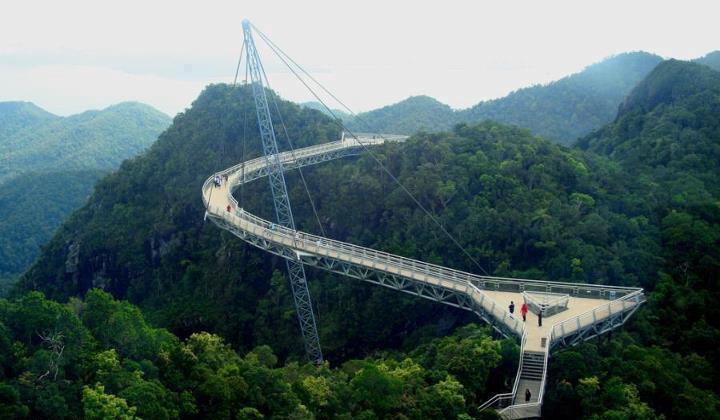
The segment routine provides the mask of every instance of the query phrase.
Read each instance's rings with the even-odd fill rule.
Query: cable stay
[[[340,127],[353,138],[357,140],[358,136],[351,130],[347,128],[343,122],[318,94],[317,94],[291,65],[290,63],[294,64],[297,68],[337,102],[346,110],[360,121],[367,127],[367,122],[361,118],[331,92],[312,76],[301,66],[274,43],[261,31],[256,26],[251,24],[252,28],[260,35],[260,37],[266,44],[315,98],[321,103],[324,108],[333,118]],[[432,221],[471,262],[485,275],[490,275],[487,271],[460,243],[444,226],[412,193],[382,162],[374,152],[368,147],[361,143],[364,150],[401,189]],[[383,134],[378,134],[383,140],[387,141]]]

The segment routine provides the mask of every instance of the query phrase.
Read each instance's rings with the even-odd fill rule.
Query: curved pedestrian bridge
[[[419,261],[283,227],[254,215],[239,206],[232,193],[238,186],[268,175],[268,167],[279,159],[285,171],[361,153],[366,148],[389,142],[403,142],[408,137],[360,133],[353,139],[343,138],[337,141],[254,159],[239,164],[210,176],[203,185],[202,195],[207,217],[219,226],[251,244],[271,253],[315,267],[472,311],[505,336],[518,338],[521,345],[521,357],[516,378],[511,392],[497,395],[481,406],[482,409],[496,409],[505,418],[539,417],[550,351],[555,348],[576,344],[620,326],[645,300],[642,289],[601,285],[555,282],[482,276]],[[542,297],[544,293],[553,299],[558,295],[567,295],[567,309],[543,318],[541,327],[536,313],[529,312],[524,323],[520,311],[525,296]],[[508,308],[511,301],[516,305],[512,315]],[[526,390],[530,395],[526,402]]]

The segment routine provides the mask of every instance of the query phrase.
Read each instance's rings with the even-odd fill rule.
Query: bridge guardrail
[[[281,227],[244,211],[242,217],[251,222],[268,229],[285,238],[285,244],[298,245],[298,239],[305,249],[320,253],[321,249],[331,248],[338,252],[342,251],[352,259],[372,260],[373,264],[396,269],[396,274],[403,276],[412,275],[414,279],[422,280],[421,275],[427,280],[430,276],[439,279],[442,285],[457,290],[469,283],[481,290],[519,291],[565,293],[577,297],[608,298],[625,295],[635,292],[636,288],[614,286],[541,281],[526,279],[517,279],[477,275],[359,246]],[[244,162],[210,176],[204,183],[204,191],[211,187],[212,180],[215,175],[227,176],[232,190],[249,179],[256,179],[250,174],[263,170],[266,157],[259,157],[248,161]],[[355,147],[360,147],[356,139],[331,142],[279,154],[278,158],[285,163],[295,162],[299,159],[325,152]],[[493,305],[488,309],[494,316],[505,321],[508,317],[504,307],[498,309]],[[521,337],[522,329],[517,318],[510,316],[510,321],[506,322]],[[231,193],[229,198],[237,209],[238,204]],[[376,143],[369,139],[358,139],[363,143]],[[203,201],[207,207],[209,198],[203,193]],[[238,171],[242,172],[243,179],[239,179]],[[327,251],[325,255],[332,256]],[[480,303],[484,300],[484,293]]]
[[[571,334],[575,333],[588,326],[593,325],[599,320],[608,318],[617,313],[623,313],[630,309],[634,309],[644,302],[644,295],[641,289],[634,292],[618,298],[603,305],[564,321],[554,324],[551,330],[551,335],[548,342],[562,338]]]

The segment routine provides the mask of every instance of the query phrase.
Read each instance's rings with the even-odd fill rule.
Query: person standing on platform
[[[515,306],[513,301],[512,300],[509,306],[509,310],[510,314],[513,314],[514,312]]]
[[[528,310],[526,303],[523,303],[521,307],[521,313],[524,323],[526,320],[526,318]]]

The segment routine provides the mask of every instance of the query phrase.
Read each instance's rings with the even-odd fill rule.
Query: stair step
[[[544,367],[545,366],[541,364],[535,365],[529,365],[523,364],[522,369],[538,369],[542,370]]]

